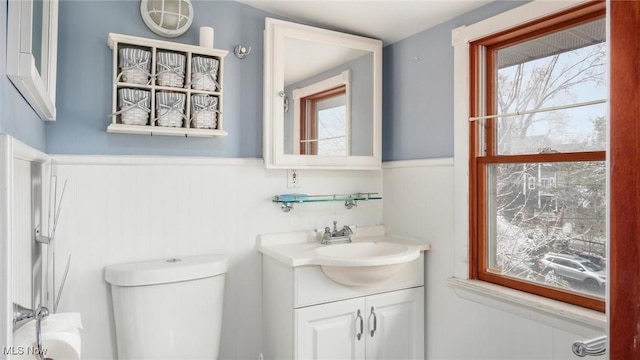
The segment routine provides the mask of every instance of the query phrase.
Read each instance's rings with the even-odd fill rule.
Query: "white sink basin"
[[[272,234],[264,234],[259,237],[258,248],[261,253],[290,267],[313,266],[320,266],[325,275],[335,282],[350,286],[373,286],[386,281],[397,275],[401,276],[406,265],[419,258],[422,252],[431,249],[429,244],[406,238],[387,235],[383,225],[375,225],[355,228],[351,243],[325,245],[321,244],[321,233],[315,231]]]
[[[407,245],[387,242],[355,242],[346,244],[328,245],[315,249],[318,256],[314,262],[321,266],[322,270],[330,279],[341,284],[352,286],[370,286],[391,279],[411,261],[419,257],[420,253],[419,249],[410,249]]]

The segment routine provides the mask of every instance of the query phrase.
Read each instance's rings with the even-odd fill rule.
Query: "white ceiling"
[[[393,43],[489,3],[492,0],[344,0],[235,0],[241,3],[300,22],[315,26],[327,28],[380,39],[386,44]]]

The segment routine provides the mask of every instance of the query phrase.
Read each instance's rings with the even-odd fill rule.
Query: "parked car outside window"
[[[605,268],[595,264],[587,259],[577,256],[564,254],[546,253],[539,261],[539,267],[544,274],[553,271],[558,275],[571,282],[582,286],[591,291],[602,291],[606,286],[607,281]]]

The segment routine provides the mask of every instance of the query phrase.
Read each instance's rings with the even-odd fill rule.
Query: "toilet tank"
[[[228,266],[227,258],[222,255],[204,255],[113,265],[105,268],[105,279],[111,286],[118,353],[118,359],[218,359],[222,319],[225,276]]]

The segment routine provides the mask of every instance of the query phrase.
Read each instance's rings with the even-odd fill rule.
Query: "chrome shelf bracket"
[[[53,237],[45,236],[41,234],[40,224],[39,226],[38,224],[34,230],[34,237],[36,242],[39,243],[48,245],[53,239]]]

